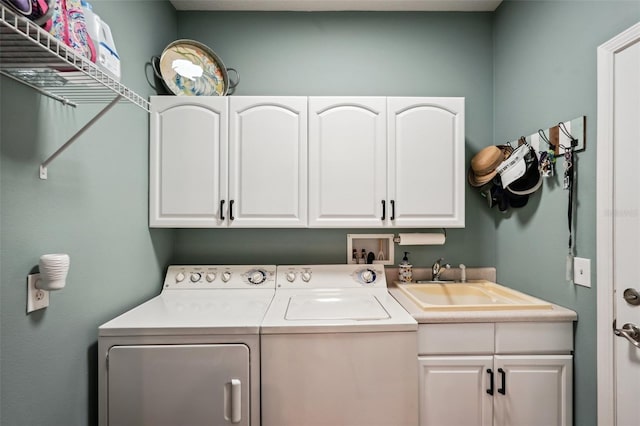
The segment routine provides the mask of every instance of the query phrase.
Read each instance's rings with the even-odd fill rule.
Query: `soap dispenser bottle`
[[[408,257],[409,252],[404,252],[404,256],[399,266],[399,282],[412,282],[413,279],[412,274],[412,266],[409,262]]]

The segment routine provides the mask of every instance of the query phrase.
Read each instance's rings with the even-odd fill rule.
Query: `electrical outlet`
[[[591,287],[590,259],[576,257],[574,260],[574,284],[583,286],[587,287]]]
[[[45,308],[49,306],[49,291],[38,289],[36,286],[36,282],[40,280],[40,274],[30,274],[27,278],[27,314],[37,310]]]

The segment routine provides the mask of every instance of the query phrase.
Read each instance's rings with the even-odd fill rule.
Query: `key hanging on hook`
[[[543,130],[539,128],[538,133],[540,139],[547,144],[547,150],[540,153],[540,161],[539,165],[541,173],[543,177],[551,177],[555,175],[555,166],[556,160],[555,151],[555,147],[550,141]]]
[[[573,162],[573,154],[571,148],[565,148],[564,157],[564,161],[563,168],[564,166],[563,188],[565,190],[570,190],[572,184]]]

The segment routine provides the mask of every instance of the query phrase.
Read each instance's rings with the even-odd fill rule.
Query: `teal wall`
[[[565,262],[568,240],[567,215],[567,191],[562,190],[560,178],[546,181],[542,189],[525,208],[506,216],[496,213],[497,256],[496,261],[499,281],[539,297],[544,298],[577,311],[579,319],[575,337],[575,425],[586,426],[596,424],[596,208],[596,50],[598,46],[640,20],[640,1],[507,1],[500,6],[495,14],[494,37],[495,41],[494,78],[495,107],[494,128],[496,141],[508,141],[583,115],[587,117],[587,150],[577,154],[577,212],[575,222],[576,256],[591,258],[593,288],[577,287],[565,280]],[[562,172],[562,162],[558,162],[556,171]]]
[[[461,96],[466,98],[466,144],[467,156],[492,142],[493,62],[492,13],[256,13],[236,12],[218,13],[184,12],[178,14],[178,33],[180,37],[199,40],[213,49],[227,66],[237,68],[242,76],[236,95],[342,95]],[[346,233],[373,233],[381,230],[345,229],[335,230],[177,230],[174,262],[235,263],[344,263],[346,259]],[[435,259],[442,256],[452,264],[464,263],[470,266],[495,264],[495,239],[492,215],[484,207],[483,201],[467,190],[466,229],[449,229],[446,246],[409,247],[411,262],[417,266],[431,265]],[[396,264],[401,260],[402,252],[396,247]]]
[[[345,261],[346,233],[369,233],[381,230],[149,230],[147,226],[148,115],[128,103],[118,105],[50,166],[48,182],[37,179],[37,165],[100,108],[96,106],[69,109],[3,77],[0,89],[0,424],[63,426],[96,423],[96,327],[103,322],[157,293],[164,267],[169,263],[325,263]],[[94,8],[111,25],[123,63],[123,82],[144,96],[153,94],[144,77],[144,63],[175,38],[194,38],[212,47],[229,67],[235,67],[242,73],[237,95],[363,95],[464,96],[466,100],[466,160],[486,145],[511,140],[562,120],[587,115],[587,151],[579,155],[577,255],[592,258],[592,279],[595,283],[595,173],[596,47],[640,19],[640,3],[619,1],[507,1],[494,13],[176,13],[167,1],[118,2],[94,0]],[[463,262],[470,266],[497,266],[501,282],[576,310],[579,316],[576,338],[576,425],[594,425],[596,420],[595,289],[576,288],[564,281],[564,260],[566,252],[566,192],[547,183],[525,208],[506,216],[488,209],[480,195],[466,188],[466,229],[450,229],[446,246],[411,247],[411,262],[424,267],[443,254],[451,264]],[[51,307],[25,316],[25,279],[42,253],[69,252],[72,260],[67,289],[51,294]]]
[[[4,77],[0,81],[0,228],[0,371],[0,424],[8,426],[40,425],[45,426],[93,425],[97,423],[97,326],[157,293],[172,246],[172,231],[149,231],[147,216],[148,184],[148,114],[132,104],[119,104],[49,166],[49,180],[38,179],[38,165],[99,110],[101,106],[66,107]],[[122,60],[123,82],[144,96],[152,94],[144,78],[144,64],[152,53],[161,51],[176,35],[175,10],[166,2],[125,2],[94,1],[94,8],[111,25]],[[37,264],[40,254],[66,252],[72,258],[66,289],[50,293],[50,307],[26,316],[26,277]]]

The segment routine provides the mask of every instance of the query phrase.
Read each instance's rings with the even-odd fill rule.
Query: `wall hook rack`
[[[568,121],[560,122],[556,125],[545,129],[540,129],[534,134],[525,137],[521,135],[520,139],[507,142],[511,145],[516,146],[527,142],[536,152],[546,151],[549,149],[553,150],[555,156],[562,156],[565,148],[573,147],[573,152],[577,152],[585,150],[586,142],[586,116],[582,116]]]

